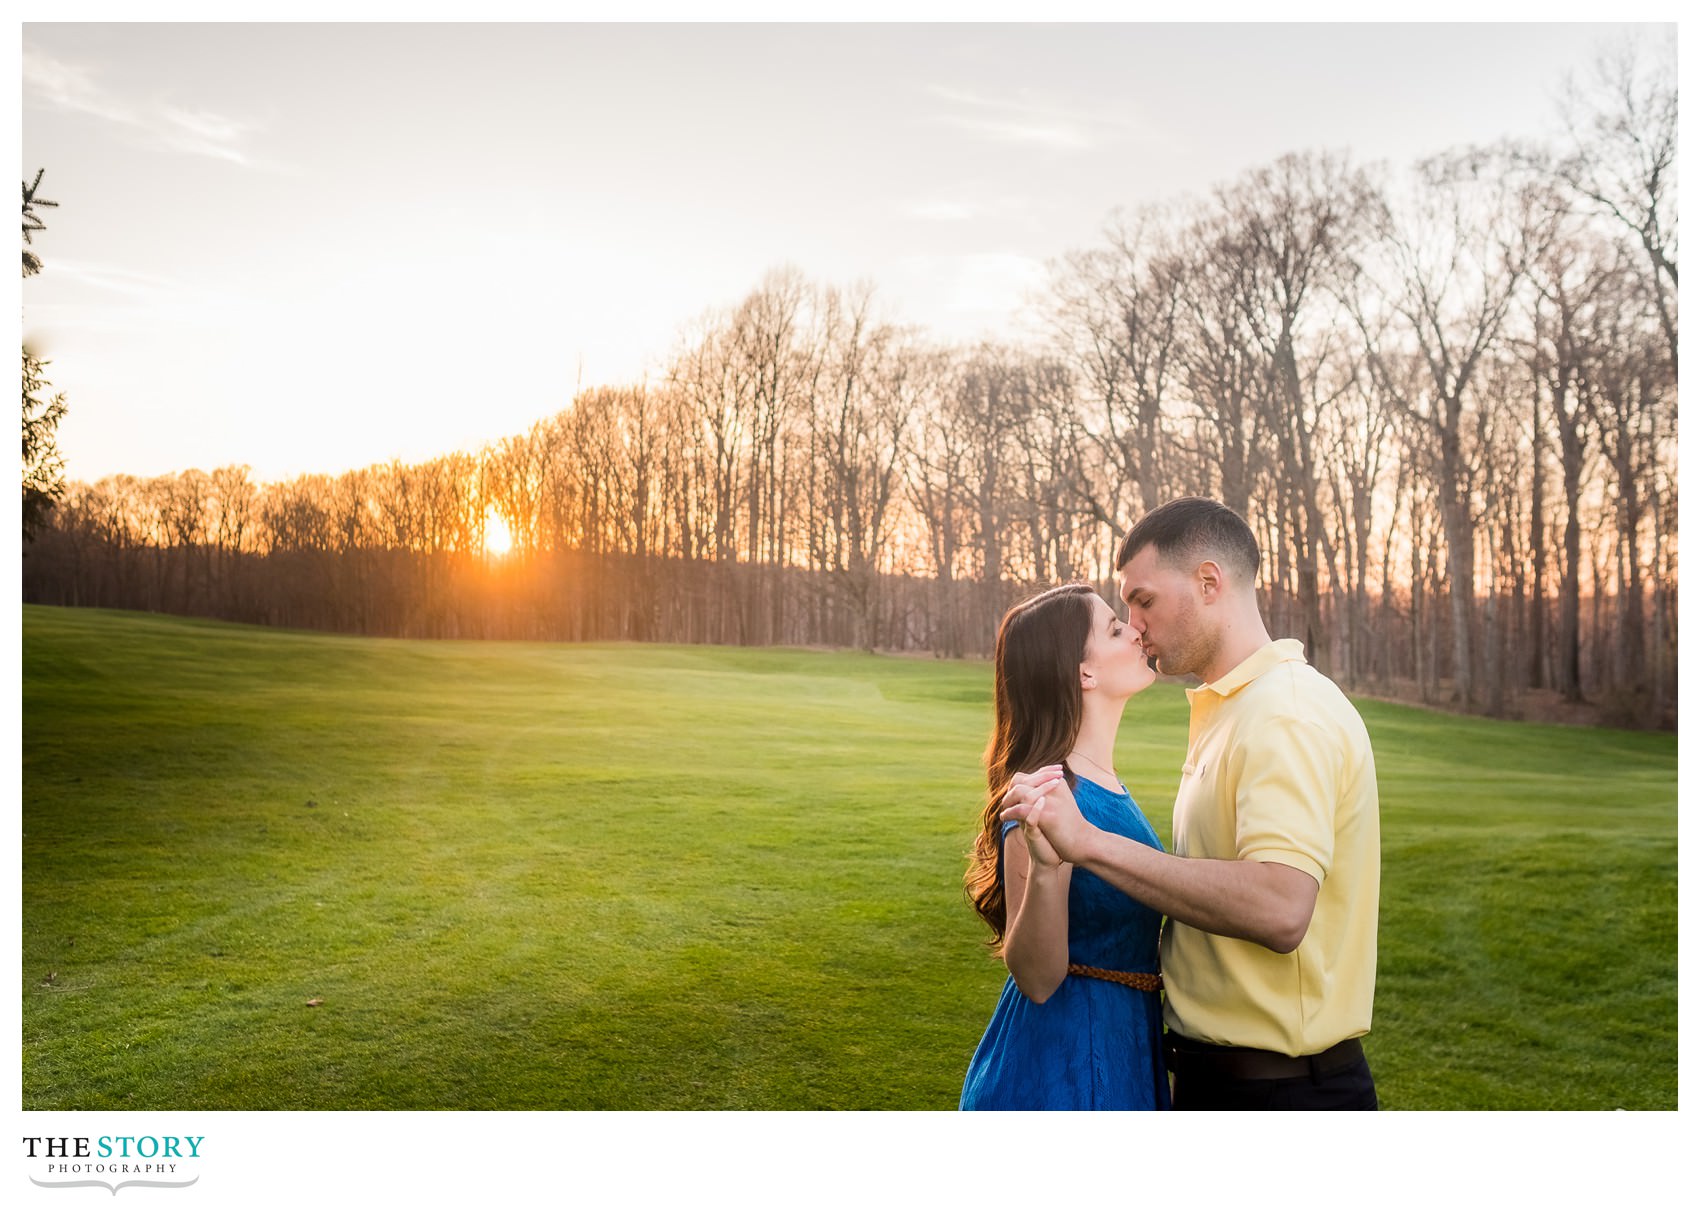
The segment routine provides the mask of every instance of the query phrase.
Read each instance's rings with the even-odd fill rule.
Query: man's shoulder
[[[1332,678],[1302,659],[1283,662],[1248,685],[1249,700],[1246,706],[1265,718],[1291,718],[1297,721],[1338,728],[1350,735],[1363,735],[1367,740],[1367,732],[1356,706]]]
[[[1278,662],[1248,683],[1244,689],[1258,700],[1260,706],[1272,706],[1287,698],[1297,696],[1330,699],[1345,697],[1335,682],[1300,655]]]

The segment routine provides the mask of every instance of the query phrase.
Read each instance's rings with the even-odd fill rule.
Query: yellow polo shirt
[[[1376,773],[1367,731],[1357,711],[1333,682],[1307,664],[1300,640],[1284,639],[1267,644],[1218,681],[1187,691],[1191,707],[1187,761],[1174,809],[1173,851],[1189,857],[1279,862],[1309,874],[1320,883],[1315,913],[1297,950],[1283,955],[1248,941],[1215,935],[1169,920],[1163,928],[1161,950],[1166,991],[1165,1020],[1171,1029],[1195,1040],[1301,1055],[1312,1054],[1369,1031],[1375,978],[1379,888],[1379,812]]]

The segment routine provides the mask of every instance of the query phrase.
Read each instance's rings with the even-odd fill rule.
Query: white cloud
[[[249,157],[237,146],[252,128],[248,125],[223,116],[206,112],[190,112],[171,107],[161,107],[161,128],[154,132],[170,146],[180,151],[223,159],[240,164],[249,164]]]
[[[994,141],[1045,145],[1064,150],[1086,150],[1095,145],[1095,140],[1077,127],[1064,124],[1047,125],[1021,121],[970,118],[956,115],[947,115],[940,118],[941,122],[985,137]]]
[[[911,204],[907,209],[907,213],[916,218],[938,221],[957,221],[971,219],[982,213],[982,208],[971,204],[942,200],[932,200]]]
[[[991,97],[943,85],[932,85],[927,91],[958,111],[939,115],[936,120],[994,141],[1035,144],[1071,151],[1087,150],[1102,143],[1106,137],[1131,131],[1134,127],[1121,115],[1100,113],[1051,101],[1022,89],[1015,98]]]
[[[996,194],[981,186],[966,183],[944,191],[943,195],[911,201],[902,208],[902,212],[909,217],[931,222],[958,222],[976,219],[1008,217],[1030,212],[1033,208],[1033,199],[1025,195]]]
[[[1043,261],[1016,253],[986,252],[957,255],[926,255],[901,258],[885,273],[895,297],[901,298],[919,314],[930,315],[929,328],[935,336],[948,341],[971,341],[983,337],[1006,338],[1016,334],[1025,304],[1047,279]]]
[[[940,260],[950,286],[950,310],[966,312],[994,311],[1001,314],[1013,311],[1020,304],[1026,293],[1045,281],[1045,267],[1042,261],[1028,256],[1006,253],[984,253]]]
[[[55,275],[75,279],[96,287],[134,298],[156,301],[180,297],[183,289],[181,285],[160,277],[137,272],[122,267],[83,262],[55,260],[53,267]]]
[[[104,94],[94,81],[90,69],[59,60],[26,43],[23,47],[22,78],[25,93],[53,106],[105,119],[124,126],[135,127],[141,124],[140,118],[130,109]]]
[[[245,166],[253,163],[241,145],[253,127],[233,118],[204,110],[190,111],[156,101],[136,103],[114,95],[99,84],[91,68],[57,59],[27,42],[23,48],[22,80],[26,99],[110,122],[138,136],[183,153],[210,157]]]

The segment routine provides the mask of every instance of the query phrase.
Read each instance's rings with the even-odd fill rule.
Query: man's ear
[[[1206,560],[1199,565],[1195,574],[1198,581],[1202,600],[1207,604],[1213,603],[1225,593],[1225,587],[1222,569],[1214,560]]]

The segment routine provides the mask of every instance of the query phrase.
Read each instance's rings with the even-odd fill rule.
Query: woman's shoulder
[[[1072,789],[1078,802],[1083,792],[1088,796],[1115,803],[1133,803],[1131,795],[1124,784],[1115,790],[1084,776],[1077,775]]]
[[[1125,786],[1115,790],[1081,776],[1073,788],[1076,801],[1084,814],[1099,816],[1111,821],[1141,814],[1137,804]],[[1097,821],[1101,828],[1105,822]]]
[[[1083,814],[1099,818],[1092,823],[1114,832],[1148,841],[1157,837],[1155,830],[1129,791],[1124,786],[1117,792],[1082,777],[1076,785],[1076,802],[1081,806]]]

